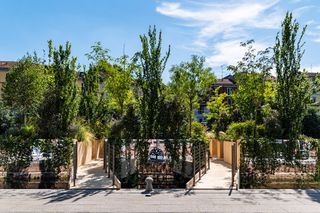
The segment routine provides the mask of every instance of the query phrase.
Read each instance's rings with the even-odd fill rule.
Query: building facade
[[[315,87],[312,93],[312,103],[316,105],[320,106],[320,93]],[[317,78],[318,79],[320,80],[320,73],[318,73],[308,72],[307,74],[310,81],[315,82]]]
[[[212,85],[212,90],[213,92],[216,88],[220,87],[219,91],[218,89],[219,94],[224,93],[228,94],[227,99],[228,104],[232,104],[232,100],[231,97],[232,91],[236,89],[237,88],[235,80],[233,75],[228,75],[223,78],[218,80],[215,84]],[[208,97],[200,104],[199,109],[197,109],[194,111],[197,121],[203,124],[207,124],[207,122],[205,114],[209,112],[208,108],[207,107],[207,101],[209,101],[210,97]]]
[[[9,71],[11,67],[15,65],[18,62],[10,61],[0,61],[0,100],[2,96],[2,92],[3,84],[4,84],[6,79],[6,75]]]

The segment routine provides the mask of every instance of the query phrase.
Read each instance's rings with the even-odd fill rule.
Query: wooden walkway
[[[231,166],[223,161],[217,160],[215,160],[210,162],[210,168],[207,172],[196,184],[194,188],[195,189],[229,189],[231,185],[231,174],[232,176]]]
[[[92,161],[90,163],[79,167],[77,173],[76,186],[70,188],[77,189],[95,189],[112,188],[112,178],[108,178],[103,168],[103,159],[100,159]]]

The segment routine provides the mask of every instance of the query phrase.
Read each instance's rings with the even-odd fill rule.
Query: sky
[[[306,51],[301,66],[313,72],[320,72],[320,58],[318,54],[320,47],[320,0],[314,0],[67,0],[30,0],[26,1],[18,0],[0,0],[0,60],[17,60],[27,53],[37,52],[40,56],[44,55],[43,50],[47,51],[47,40],[52,39],[55,46],[70,41],[72,45],[72,55],[76,56],[80,64],[89,64],[85,54],[90,52],[90,48],[95,42],[100,41],[104,47],[110,50],[110,55],[115,58],[125,53],[131,56],[142,48],[138,35],[147,33],[149,25],[155,25],[163,34],[163,53],[171,46],[171,54],[165,71],[163,75],[165,83],[170,79],[169,69],[173,65],[190,60],[190,56],[194,54],[206,57],[206,65],[210,67],[219,79],[228,73],[225,66],[235,64],[243,56],[245,49],[240,46],[240,42],[255,39],[255,49],[260,50],[274,46],[276,34],[280,31],[281,23],[287,11],[291,11],[301,26],[308,25],[304,38]]]

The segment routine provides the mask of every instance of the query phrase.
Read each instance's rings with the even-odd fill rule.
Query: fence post
[[[193,156],[192,157],[193,162],[192,160],[193,166],[193,186],[195,186],[195,173],[196,175],[195,168],[195,144],[193,144],[192,149],[193,149],[192,152]]]
[[[111,171],[110,164],[112,159],[110,157],[110,152],[111,146],[110,148],[110,143],[108,140],[107,145],[107,155],[108,155],[107,160],[108,162],[107,163],[108,167],[107,165],[108,173],[108,178],[110,178],[110,172],[111,174],[110,169]]]
[[[106,140],[107,140],[106,138],[103,142],[104,152],[103,167],[106,173],[107,171],[107,161],[106,163],[107,159],[107,154],[106,149],[107,151],[106,144]]]
[[[78,142],[75,142],[73,145],[73,186],[77,185],[76,184],[77,168],[78,165],[76,164],[78,164],[77,159],[78,159],[78,155],[77,150],[78,150],[77,146],[78,148]]]
[[[234,142],[232,145],[232,175],[231,182],[232,180],[231,184],[233,188],[234,185],[234,180],[236,168],[236,163],[237,165],[236,158],[236,145]]]
[[[113,143],[112,148],[112,155],[113,159],[112,157],[113,164],[112,162],[113,166],[112,164],[113,169],[112,167],[113,178],[112,176],[113,187],[115,184],[115,146]]]
[[[207,151],[208,157],[208,170],[210,170],[210,150]]]
[[[202,165],[201,154],[201,146],[199,143],[198,148],[199,152],[198,150],[199,158],[199,181],[201,178],[201,171],[202,167],[201,163]]]
[[[205,169],[205,175],[207,172],[207,161],[206,156],[207,154],[206,147],[204,144],[203,147],[204,151],[203,149],[204,159],[203,158]]]

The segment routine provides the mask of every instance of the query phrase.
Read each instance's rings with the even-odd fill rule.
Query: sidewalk
[[[76,186],[71,188],[78,189],[100,189],[104,188],[104,189],[108,188],[112,188],[112,179],[107,177],[107,175],[104,170],[103,167],[103,160],[101,159],[97,159],[99,160],[94,160],[87,164],[79,167],[77,173]]]
[[[142,190],[127,190],[123,189],[119,191],[105,190],[0,190],[0,212],[320,212],[320,190],[247,190],[233,191],[230,197],[228,190],[198,190],[187,192],[184,190],[161,190],[154,194],[150,197],[146,197]]]
[[[210,168],[207,172],[196,184],[194,188],[197,189],[229,189],[231,185],[231,176],[232,172],[231,170],[231,166],[223,161],[217,160],[213,160],[215,161],[210,161]]]

